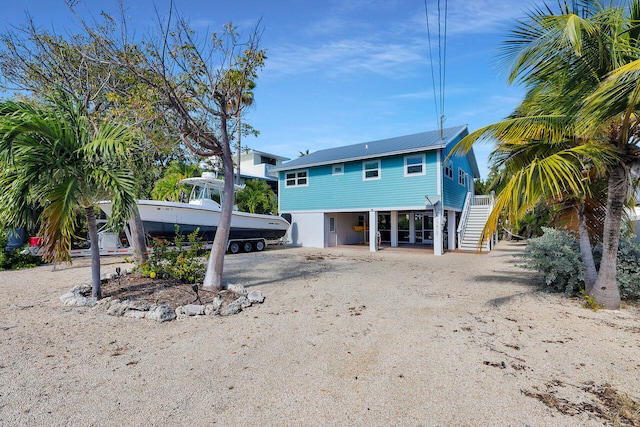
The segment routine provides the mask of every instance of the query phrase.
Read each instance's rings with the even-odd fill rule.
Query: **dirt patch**
[[[145,302],[152,305],[167,304],[174,308],[190,304],[200,304],[205,305],[213,302],[214,298],[219,297],[226,303],[232,302],[238,297],[236,293],[225,290],[217,292],[205,290],[198,284],[197,293],[191,284],[186,284],[174,279],[152,279],[137,273],[124,275],[118,279],[110,279],[102,284],[102,290],[103,298],[110,297],[116,299]]]
[[[592,382],[585,383],[578,388],[592,397],[592,401],[574,402],[559,395],[562,388],[568,385],[557,380],[546,385],[546,391],[535,391],[521,390],[524,395],[537,399],[549,407],[555,409],[563,414],[573,416],[585,413],[598,418],[611,425],[620,426],[640,426],[640,403],[628,396],[615,390],[610,384],[598,385]]]

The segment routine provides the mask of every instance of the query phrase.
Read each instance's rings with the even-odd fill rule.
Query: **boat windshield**
[[[218,190],[211,188],[207,186],[203,186],[195,185],[192,189],[189,200],[191,201],[200,200],[213,200],[220,204],[221,204],[222,200],[222,195]]]

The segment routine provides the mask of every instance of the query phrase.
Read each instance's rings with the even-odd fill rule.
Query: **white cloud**
[[[336,77],[346,74],[354,74],[365,72],[382,75],[389,77],[397,77],[407,73],[411,73],[414,67],[426,62],[424,52],[420,52],[415,46],[396,43],[377,43],[371,40],[357,39],[342,39],[314,46],[306,46],[291,44],[269,49],[269,59],[267,63],[267,71],[271,73],[286,74],[299,74],[307,72],[323,71],[328,77]]]

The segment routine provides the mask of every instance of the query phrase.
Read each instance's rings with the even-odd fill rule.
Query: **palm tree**
[[[252,213],[267,214],[273,214],[276,208],[275,195],[273,191],[266,182],[258,180],[250,180],[245,183],[245,187],[243,189],[236,192],[236,202],[240,210]]]
[[[187,202],[189,188],[185,185],[180,183],[183,179],[200,176],[200,171],[198,165],[194,164],[188,164],[174,160],[165,171],[163,178],[156,182],[152,191],[152,197],[156,200],[163,200],[179,202]]]
[[[530,89],[521,108],[526,114],[479,130],[460,143],[460,149],[467,149],[477,140],[489,137],[498,138],[498,150],[517,152],[521,144],[530,148],[524,151],[532,156],[520,156],[520,169],[516,169],[496,207],[517,213],[527,209],[532,201],[541,197],[566,197],[567,192],[579,198],[591,194],[587,185],[591,167],[597,167],[608,179],[606,212],[603,228],[603,255],[597,279],[588,292],[608,309],[620,308],[620,298],[616,278],[616,258],[624,205],[629,193],[629,165],[637,159],[635,109],[638,94],[637,77],[626,73],[638,60],[640,53],[638,44],[640,9],[640,1],[621,2],[617,7],[604,8],[597,2],[559,2],[559,13],[546,6],[531,12],[526,20],[519,22],[505,46],[503,57],[511,67],[509,82],[521,81]],[[493,210],[492,219],[496,220],[499,211]],[[545,108],[530,108],[536,104]]]
[[[131,138],[127,127],[106,123],[95,126],[91,125],[81,104],[59,91],[45,100],[44,106],[35,106],[21,102],[7,101],[0,104],[0,160],[6,167],[0,175],[0,185],[3,191],[0,195],[0,222],[22,226],[38,225],[43,239],[43,259],[50,261],[70,261],[71,240],[77,220],[77,207],[86,212],[91,245],[92,267],[92,296],[101,299],[100,272],[100,260],[95,209],[97,201],[111,198],[114,207],[112,220],[119,221],[127,219],[135,205],[134,181],[127,169],[122,166]],[[31,216],[33,206],[40,208],[42,212],[37,219]]]

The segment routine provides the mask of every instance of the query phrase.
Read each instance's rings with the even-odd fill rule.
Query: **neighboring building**
[[[463,156],[453,156],[445,162],[452,147],[469,133],[466,126],[443,129],[441,139],[440,130],[317,151],[285,163],[273,169],[279,172],[279,212],[292,214],[292,226],[289,232],[289,244],[310,247],[324,247],[353,244],[368,244],[372,251],[377,249],[375,242],[379,230],[381,240],[395,246],[405,243],[433,245],[435,255],[442,254],[445,246],[449,249],[456,249],[457,228],[465,205],[473,204],[473,179],[480,177],[473,150]]]
[[[244,184],[247,180],[258,179],[266,181],[273,189],[277,195],[278,173],[274,172],[274,168],[281,166],[283,162],[289,160],[289,158],[284,157],[251,149],[247,151],[242,151],[240,157],[240,176],[241,180],[240,184]]]

